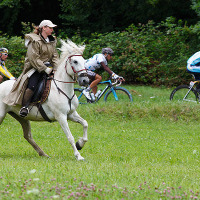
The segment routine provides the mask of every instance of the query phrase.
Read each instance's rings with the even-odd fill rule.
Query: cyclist
[[[0,47],[0,70],[1,74],[5,76],[11,80],[15,80],[15,78],[7,69],[5,65],[5,62],[8,56],[8,49],[2,47],[1,49]],[[3,80],[3,76],[0,75],[0,84]]]
[[[87,68],[87,73],[90,80],[90,84],[87,88],[83,90],[83,94],[90,100],[91,100],[90,92],[91,88],[94,94],[95,95],[97,91],[97,84],[102,81],[102,77],[94,72],[97,69],[102,68],[109,73],[112,77],[112,79],[117,79],[122,78],[123,82],[125,80],[121,77],[120,77],[112,71],[110,69],[108,66],[108,61],[110,61],[114,52],[111,48],[107,47],[102,49],[102,53],[96,54],[93,57],[86,60],[85,65],[86,70]]]
[[[200,51],[197,52],[188,59],[187,64],[187,68],[188,72],[193,74],[195,78],[195,80],[200,80]],[[200,90],[200,85],[199,83],[196,87],[197,90]]]

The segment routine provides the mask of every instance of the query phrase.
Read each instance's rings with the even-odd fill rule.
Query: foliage
[[[0,43],[2,47],[6,47],[9,51],[9,55],[6,61],[6,65],[9,71],[16,77],[18,77],[22,71],[24,63],[26,51],[26,49],[24,45],[24,40],[20,37],[15,36],[11,37],[7,36],[8,35],[4,35],[0,37]]]
[[[186,63],[188,58],[199,49],[197,35],[193,33],[192,29],[186,25],[180,20],[178,22],[173,18],[169,18],[157,25],[153,21],[149,21],[146,25],[142,24],[138,26],[132,25],[127,28],[126,31],[120,32],[113,32],[105,34],[93,34],[91,39],[88,42],[85,54],[86,58],[91,56],[91,55],[100,51],[102,47],[108,46],[114,49],[115,55],[113,61],[110,65],[115,72],[125,77],[126,81],[129,83],[135,83],[159,85],[171,85],[183,83],[191,76],[186,71]]]
[[[192,4],[191,6],[194,11],[195,9],[195,11],[200,18],[200,2],[197,0],[191,0]]]
[[[67,31],[65,31],[70,37],[75,32],[79,31],[82,36],[87,36],[94,32],[101,33],[116,31],[122,31],[131,24],[146,23],[150,19],[156,22],[159,22],[167,17],[172,16],[176,17],[180,19],[186,20],[191,23],[196,23],[195,15],[194,11],[190,7],[192,1],[188,0],[184,1],[178,0],[175,2],[172,0],[164,0],[160,1],[156,0],[150,0],[136,1],[138,0],[118,1],[108,0],[103,2],[100,0],[95,1],[65,0],[60,0],[61,12],[60,17],[63,28]]]
[[[0,1],[0,11],[1,15],[0,22],[1,31],[10,35],[14,35],[21,36],[23,26],[22,28],[21,22],[29,22],[33,23],[37,25],[44,19],[48,19],[52,20],[55,24],[59,24],[59,20],[58,16],[60,11],[59,8],[59,2],[57,1],[41,0],[42,1],[34,0],[2,0],[4,1]]]
[[[99,0],[91,1],[87,0],[83,1],[79,0],[57,0],[53,1],[45,0],[22,0],[24,1],[16,0],[2,0],[0,3],[0,11],[1,15],[0,22],[1,31],[10,35],[21,35],[21,28],[22,30],[21,22],[30,22],[37,25],[44,19],[50,19],[56,24],[57,24],[60,31],[68,35],[68,37],[72,37],[76,32],[80,32],[81,36],[88,37],[93,32],[103,33],[115,31],[122,31],[131,24],[136,24],[141,23],[146,24],[149,19],[154,21],[157,23],[163,20],[167,17],[172,16],[187,22],[191,25],[197,23],[197,20],[195,10],[191,10],[191,0],[161,0],[135,0],[117,1],[111,0],[103,1]]]
[[[92,34],[90,38],[81,37],[80,33],[76,33],[71,39],[78,44],[86,44],[84,55],[86,59],[101,51],[102,48],[107,47],[111,47],[115,53],[112,61],[108,64],[114,72],[121,75],[126,79],[126,83],[154,85],[163,85],[170,86],[187,83],[191,76],[190,74],[186,73],[186,63],[188,58],[194,53],[199,50],[199,40],[196,26],[188,26],[181,20],[177,20],[171,17],[157,24],[151,20],[146,24],[140,24],[136,26],[132,24],[128,28],[123,31],[111,32],[102,34],[96,32]],[[1,44],[9,49],[11,53],[7,64],[16,77],[19,75],[23,66],[25,51],[24,42],[21,37],[9,37],[5,35],[0,38]],[[23,23],[24,29],[24,33],[30,30],[30,23]],[[61,35],[57,38],[67,39],[66,35],[61,33]],[[103,77],[104,79],[108,78],[108,74],[103,72]]]

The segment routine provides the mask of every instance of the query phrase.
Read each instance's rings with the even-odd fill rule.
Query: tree
[[[61,4],[61,12],[60,16],[62,23],[63,27],[68,34],[72,34],[78,30],[82,35],[87,36],[95,32],[103,33],[107,32],[123,30],[131,24],[136,24],[141,23],[146,24],[150,20],[152,20],[159,23],[160,21],[164,20],[168,17],[173,16],[184,21],[188,21],[190,23],[196,23],[196,15],[194,11],[190,8],[191,2],[190,0],[181,1],[183,0],[128,0],[124,1],[120,0],[109,0],[105,1],[99,0],[87,0],[83,1],[79,0],[60,0]]]
[[[191,6],[194,11],[196,12],[199,17],[200,17],[200,1],[198,0],[191,0],[192,4]]]
[[[191,8],[196,12],[199,17],[200,17],[200,4],[199,0],[191,0],[192,3]],[[200,21],[198,21],[193,27],[193,32],[200,36],[199,30],[200,28]]]
[[[10,35],[21,35],[22,27],[21,22],[29,22],[33,23],[37,25],[44,19],[49,19],[53,21],[56,24],[60,25],[60,21],[58,17],[60,13],[60,11],[59,2],[55,0],[56,1],[43,0],[37,1],[39,0],[3,0],[0,4],[0,11],[1,15],[0,22],[1,31]]]
[[[69,37],[73,36],[74,34],[78,32],[83,36],[88,37],[90,34],[95,32],[102,33],[114,31],[121,31],[128,27],[131,24],[136,24],[140,23],[145,24],[151,19],[157,23],[164,20],[168,17],[172,16],[178,19],[181,19],[188,22],[188,24],[195,24],[198,20],[194,11],[199,4],[198,0],[144,0],[108,0],[104,1],[100,0],[56,0],[52,1],[46,0],[2,0],[0,3],[0,11],[1,15],[0,22],[1,31],[10,35],[20,35],[22,29],[21,22],[29,22],[39,24],[44,19],[49,19],[58,25],[58,29],[63,33]],[[193,5],[193,9],[191,8],[191,4]]]

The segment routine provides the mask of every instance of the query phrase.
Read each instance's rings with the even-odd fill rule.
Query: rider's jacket
[[[0,73],[10,79],[14,78],[14,77],[7,69],[5,65],[5,62],[1,60],[0,61]]]
[[[87,61],[86,59],[85,66],[85,68],[90,71],[95,71],[95,70],[100,68],[101,66],[101,64],[99,63],[104,62],[105,65],[108,65],[107,61],[104,55],[105,54],[95,54],[91,59],[90,57]]]

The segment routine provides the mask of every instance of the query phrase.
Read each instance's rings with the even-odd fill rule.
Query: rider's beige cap
[[[49,20],[44,20],[40,23],[39,27],[41,28],[45,26],[51,27],[52,28],[58,26],[54,24]]]

